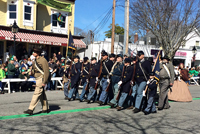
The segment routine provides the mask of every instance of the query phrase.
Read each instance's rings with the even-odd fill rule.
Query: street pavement
[[[116,111],[116,109],[111,109],[107,106],[100,107],[97,103],[87,104],[84,102],[80,103],[79,101],[70,101],[64,100],[64,96],[63,91],[50,91],[46,92],[50,107],[51,111],[49,114],[39,114],[39,111],[41,111],[41,106],[40,101],[34,111],[35,115],[34,116],[30,116],[23,114],[23,111],[27,110],[32,96],[34,92],[25,92],[0,95],[0,108],[1,106],[0,115],[0,134],[59,134],[66,134],[70,133],[79,134],[123,134],[127,133],[138,134],[200,134],[200,91],[200,87],[194,86],[190,86],[189,88],[193,98],[193,101],[188,103],[178,102],[170,102],[171,108],[167,110],[159,111],[155,114],[145,115],[141,112],[136,114],[134,114],[132,110],[128,110]]]

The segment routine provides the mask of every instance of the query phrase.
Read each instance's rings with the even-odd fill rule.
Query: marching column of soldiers
[[[68,60],[63,70],[63,79],[64,91],[65,99],[69,101],[74,100],[78,100],[81,102],[85,102],[88,104],[93,103],[97,103],[101,106],[104,105],[108,105],[120,111],[124,109],[133,109],[133,112],[136,113],[143,111],[145,115],[152,113],[157,113],[155,102],[156,99],[157,89],[159,86],[159,95],[158,110],[169,109],[170,107],[168,101],[167,93],[169,87],[173,85],[173,71],[174,73],[173,66],[169,61],[169,58],[165,55],[160,62],[159,77],[161,79],[155,78],[155,73],[152,69],[152,63],[144,58],[144,52],[139,50],[136,57],[130,57],[124,56],[120,54],[116,55],[112,54],[108,55],[108,53],[102,50],[101,55],[101,59],[97,61],[96,57],[92,57],[90,62],[88,57],[85,57],[81,64],[79,56],[74,57],[73,61]],[[80,97],[78,91],[80,84],[83,88]]]

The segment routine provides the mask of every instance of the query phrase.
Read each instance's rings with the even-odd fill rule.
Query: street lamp
[[[195,46],[194,46],[192,50],[193,54],[196,54],[197,50]]]
[[[12,26],[12,32],[14,35],[14,56],[16,54],[15,49],[15,42],[16,36],[15,35],[18,31],[19,27],[17,25],[15,20]]]
[[[193,56],[192,65],[191,63],[192,67],[194,66],[195,58],[197,51],[196,47],[194,46],[192,50]]]

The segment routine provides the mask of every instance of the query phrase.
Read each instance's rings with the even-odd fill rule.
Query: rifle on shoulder
[[[67,89],[70,90],[70,88],[69,88],[71,84],[71,76],[72,74],[71,75],[72,64],[73,60],[72,62],[71,60],[70,67],[68,75],[68,78],[70,81],[68,84],[68,85]]]
[[[81,71],[81,75],[79,76],[82,76],[83,74],[84,65],[83,67],[84,63],[82,61]],[[80,87],[82,83],[82,77],[80,80]]]
[[[87,91],[89,86],[89,82],[91,70],[91,62],[90,64],[89,72],[88,76],[88,80],[87,84],[85,88],[85,91]]]
[[[103,61],[101,59],[100,64],[100,68],[98,76],[98,80],[100,78],[102,71],[102,65]],[[97,90],[98,86],[99,82],[98,84],[98,81],[96,81],[95,88],[93,89]]]
[[[129,93],[129,97],[132,93],[132,89],[134,85],[135,81],[135,76],[136,68],[137,58],[138,58],[136,54],[136,62],[134,66],[134,69],[132,79],[130,83],[131,84],[131,88]]]
[[[121,84],[118,90],[118,94],[117,95],[116,100],[119,100],[121,91],[121,85],[123,84]],[[124,65],[121,77],[121,82],[122,80],[124,75],[125,69],[125,65]]]

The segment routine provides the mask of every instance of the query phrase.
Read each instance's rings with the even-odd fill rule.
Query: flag
[[[61,13],[59,13],[59,16],[57,18],[58,21],[62,23],[63,21],[63,17]]]
[[[70,31],[68,44],[68,48],[75,50],[76,48],[75,49],[73,38],[71,34],[71,31]]]
[[[68,12],[72,12],[72,4],[68,2],[62,2],[58,0],[37,0],[37,2],[43,5],[51,7],[62,11]]]
[[[157,57],[156,60],[154,64],[154,68],[153,71],[155,74],[155,79],[157,79],[159,81],[160,65],[160,50],[157,55],[156,53]]]

